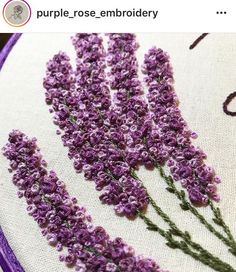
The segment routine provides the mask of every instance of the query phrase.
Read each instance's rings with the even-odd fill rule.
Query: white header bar
[[[72,0],[43,1],[33,0],[15,0],[9,1],[2,0],[0,6],[1,11],[0,18],[0,32],[236,32],[236,0],[170,0],[122,1],[124,0],[116,1],[95,1],[88,0],[84,1]]]

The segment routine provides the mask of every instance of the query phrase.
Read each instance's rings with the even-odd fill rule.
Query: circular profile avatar
[[[29,5],[26,1],[22,0],[9,0],[5,5],[3,9],[3,16],[6,22],[10,25],[15,27],[19,27],[24,25],[30,20],[31,14],[31,9]]]

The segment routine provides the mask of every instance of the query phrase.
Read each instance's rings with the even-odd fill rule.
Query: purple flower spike
[[[161,140],[158,136],[157,130],[152,125],[152,116],[144,96],[140,80],[138,78],[138,64],[136,56],[136,51],[139,47],[134,34],[109,34],[107,61],[110,71],[108,74],[111,88],[115,90],[114,97],[114,104],[112,113],[115,117],[112,116],[112,126],[121,130],[121,133],[125,135],[126,147],[126,160],[132,167],[136,168],[139,164],[143,164],[148,167],[152,167],[156,161],[162,165],[166,159],[166,153],[161,144]]]
[[[134,256],[134,250],[129,246],[120,238],[110,239],[108,234],[102,227],[92,225],[91,220],[91,216],[87,213],[85,208],[78,205],[76,199],[70,196],[66,190],[64,182],[59,179],[54,171],[47,171],[46,166],[36,142],[36,138],[31,139],[21,132],[17,130],[13,130],[9,135],[9,140],[3,149],[4,155],[10,162],[10,171],[14,173],[12,180],[18,189],[20,197],[24,196],[26,200],[28,213],[32,216],[42,230],[42,234],[46,237],[50,245],[55,246],[58,251],[65,249],[67,253],[60,255],[59,259],[68,265],[74,267],[76,271],[82,272],[89,271],[93,272],[102,271],[111,271],[116,272],[120,271],[153,272],[162,272],[160,268],[153,260],[139,256]]]
[[[157,163],[163,165],[166,161],[175,180],[179,180],[183,186],[188,191],[190,200],[195,203],[205,204],[209,197],[217,201],[219,197],[216,191],[216,184],[220,182],[212,169],[205,165],[204,160],[206,156],[200,149],[192,145],[191,138],[197,138],[197,134],[190,131],[179,110],[177,97],[173,87],[173,74],[168,55],[160,49],[152,48],[146,56],[144,64],[142,68],[148,88],[148,104],[143,95],[141,84],[138,78],[138,64],[135,56],[138,46],[134,34],[109,34],[108,51],[106,56],[102,43],[102,39],[96,34],[78,34],[72,39],[77,55],[77,63],[76,72],[73,72],[67,56],[63,52],[56,55],[48,64],[47,75],[44,81],[44,86],[46,90],[46,102],[53,105],[49,111],[54,112],[54,122],[64,133],[62,137],[64,145],[69,148],[69,157],[73,160],[76,171],[83,171],[86,178],[95,181],[97,191],[102,191],[100,198],[102,202],[114,206],[117,213],[129,216],[134,216],[138,209],[145,209],[148,203],[146,193],[139,181],[132,176],[132,172],[140,163],[151,168]],[[115,91],[112,105],[108,84]],[[110,69],[107,82],[105,73],[106,61]],[[130,189],[133,185],[134,191]]]
[[[216,191],[216,184],[219,183],[219,178],[215,176],[214,170],[206,165],[204,161],[206,157],[205,153],[197,147],[192,144],[191,138],[194,139],[198,136],[189,129],[185,121],[181,115],[180,109],[178,107],[178,100],[173,85],[173,75],[172,68],[170,64],[169,56],[163,50],[155,48],[150,49],[146,55],[142,69],[145,76],[145,81],[148,87],[148,94],[147,96],[151,112],[153,113],[153,119],[156,125],[158,137],[161,139],[161,146],[168,156],[167,164],[175,180],[180,180],[182,185],[187,189],[191,201],[195,203],[206,204],[209,198],[218,201],[219,197]]]
[[[62,131],[62,139],[64,144],[69,150],[68,157],[73,160],[76,171],[79,172],[83,171],[86,179],[94,180],[96,186],[96,190],[101,191],[100,200],[106,204],[113,205],[116,213],[130,217],[135,216],[138,210],[144,210],[148,204],[148,199],[146,191],[142,186],[139,180],[132,177],[132,171],[131,166],[126,159],[126,139],[123,134],[122,129],[122,120],[119,121],[119,113],[111,108],[111,99],[105,71],[106,64],[105,60],[106,54],[103,47],[101,38],[96,34],[77,34],[72,40],[74,46],[77,54],[76,66],[76,72],[73,72],[69,62],[69,58],[63,53],[56,54],[53,59],[49,61],[44,86],[46,90],[46,102],[51,105],[50,111],[54,113],[54,122]],[[60,71],[65,70],[64,76],[61,76]]]

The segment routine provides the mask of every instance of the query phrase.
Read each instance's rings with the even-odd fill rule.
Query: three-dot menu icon
[[[216,14],[227,14],[227,12],[225,11],[217,11]]]

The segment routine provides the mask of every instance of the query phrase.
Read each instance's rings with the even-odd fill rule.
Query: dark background
[[[0,52],[4,46],[12,34],[10,33],[0,33]]]

